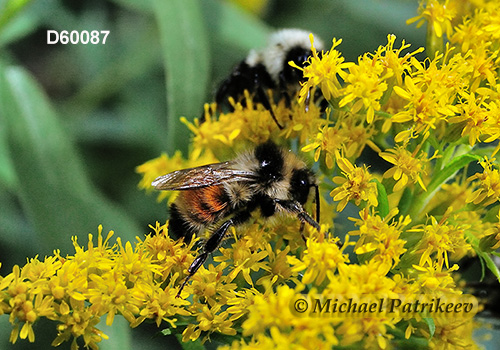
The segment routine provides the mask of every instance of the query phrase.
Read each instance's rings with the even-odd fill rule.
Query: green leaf
[[[481,245],[483,239],[478,239],[474,234],[470,232],[466,232],[466,236],[467,242],[471,244],[477,255],[479,259],[481,266],[481,276],[480,278],[481,282],[484,278],[486,273],[486,267],[490,270],[500,283],[500,271],[498,267],[494,262],[490,253],[482,250]]]
[[[431,193],[450,178],[458,171],[473,161],[479,161],[482,159],[480,156],[473,154],[464,154],[455,158],[441,170],[433,178],[427,187],[427,192]]]
[[[413,199],[413,194],[412,190],[408,187],[406,187],[403,191],[403,193],[398,204],[398,207],[400,215],[406,215],[409,211],[411,207],[411,203]]]
[[[429,329],[430,337],[431,340],[433,336],[434,336],[436,328],[435,325],[433,318],[425,317],[424,316],[423,320],[427,325]]]
[[[411,204],[411,208],[409,210],[409,214],[413,219],[418,218],[421,214],[421,210],[426,206],[427,202],[439,188],[443,184],[460,170],[473,161],[480,161],[482,158],[478,155],[466,153],[456,157],[442,169],[438,173],[434,175],[431,181],[427,187],[427,191],[423,192],[416,196]]]
[[[199,0],[154,0],[154,10],[160,33],[160,39],[163,56],[163,63],[166,71],[167,101],[167,134],[165,135],[167,152],[173,154],[176,149],[187,150],[187,127],[180,122],[179,118],[185,115],[188,119],[201,116],[207,88],[210,63],[209,48],[207,41],[207,31]]]
[[[15,185],[17,180],[16,177],[14,167],[9,155],[8,148],[7,130],[0,126],[0,183],[7,188],[12,189]],[[1,111],[1,104],[0,109]]]
[[[71,235],[85,235],[90,232],[95,233],[99,224],[103,225],[105,230],[115,230],[124,240],[132,240],[142,232],[138,225],[121,210],[102,196],[91,184],[81,161],[66,130],[62,126],[58,118],[40,88],[27,72],[18,67],[6,66],[0,63],[0,122],[7,131],[9,152],[19,185],[15,188],[24,210],[39,235],[25,238],[38,248],[40,255],[49,254],[56,248],[72,251]]]
[[[476,248],[476,252],[481,260],[482,265],[484,261],[484,263],[493,274],[500,283],[500,271],[498,267],[493,260],[491,255],[487,254],[489,253],[482,252],[477,249]],[[484,278],[484,272],[483,270],[483,275],[481,279]]]
[[[33,9],[34,6],[28,6],[25,11],[20,11],[20,13],[7,19],[6,16],[7,14],[0,15],[2,18],[0,21],[4,21],[4,23],[0,25],[0,47],[4,47],[8,44],[16,41],[32,32],[34,32],[39,25],[40,20]],[[2,13],[2,9],[0,9],[0,14]]]
[[[210,36],[216,40],[217,44],[230,45],[231,47],[238,48],[246,52],[250,49],[264,46],[269,36],[271,29],[263,22],[254,16],[243,10],[238,6],[230,2],[224,2],[213,0],[204,0],[202,3],[202,9],[205,16],[206,24],[210,29]]]
[[[383,218],[389,214],[389,204],[387,194],[387,192],[384,186],[381,182],[376,179],[373,179],[372,182],[374,182],[377,186],[378,197],[377,198],[378,202],[378,206],[377,208],[380,216]]]
[[[20,11],[32,0],[7,0],[7,1],[4,6],[0,7],[0,30]]]

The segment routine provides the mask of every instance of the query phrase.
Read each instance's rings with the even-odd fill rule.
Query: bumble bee
[[[268,218],[278,213],[296,216],[301,222],[301,233],[303,226],[307,223],[319,231],[319,193],[314,174],[296,155],[279,147],[274,143],[269,141],[258,146],[251,152],[243,153],[234,160],[176,171],[159,177],[151,183],[158,190],[175,190],[180,191],[179,197],[170,206],[169,234],[176,238],[183,237],[187,240],[191,239],[192,235],[199,234],[207,229],[211,231],[210,236],[205,242],[200,253],[188,269],[188,274],[177,293],[178,297],[186,284],[207,259],[208,255],[217,249],[225,237],[230,227],[242,225],[250,219],[252,212],[258,209],[263,217]],[[302,207],[307,201],[312,187],[315,187],[316,221]]]
[[[300,83],[304,80],[302,71],[291,66],[288,62],[293,61],[298,67],[304,67],[308,58],[312,54],[309,36],[310,32],[298,29],[282,29],[271,35],[267,46],[261,50],[251,50],[248,56],[236,66],[230,75],[222,82],[215,95],[215,101],[219,107],[224,106],[232,111],[233,107],[228,102],[228,98],[232,97],[235,101],[244,103],[243,99],[245,89],[249,92],[255,102],[261,103],[270,113],[277,126],[281,129],[284,128],[278,121],[271,106],[267,93],[269,89],[276,91],[279,98],[285,98],[286,103],[290,106],[290,98],[297,93],[300,88]],[[323,48],[323,43],[315,34],[315,48],[320,52]]]

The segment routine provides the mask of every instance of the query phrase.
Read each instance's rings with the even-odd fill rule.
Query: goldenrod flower
[[[492,204],[500,199],[500,174],[498,169],[493,167],[492,163],[494,159],[491,160],[485,157],[480,163],[483,168],[483,173],[476,173],[467,179],[468,182],[472,182],[475,180],[479,180],[473,184],[477,185],[477,189],[467,198],[467,202],[477,204],[481,203],[485,206]]]
[[[462,293],[454,289],[456,285],[451,272],[458,270],[459,266],[455,264],[450,268],[443,270],[443,265],[437,262],[433,262],[429,259],[421,265],[413,265],[413,267],[416,271],[416,283],[420,284],[423,287],[422,292],[429,292],[430,294],[438,292],[453,293]]]
[[[237,277],[236,276],[241,272],[244,279],[249,285],[253,286],[253,281],[250,275],[250,271],[256,271],[267,268],[267,264],[260,262],[269,254],[264,250],[256,253],[251,251],[244,237],[235,242],[231,248],[221,248],[220,250],[223,256],[213,259],[216,261],[223,261],[229,259],[233,260],[234,268],[230,275],[232,279]]]
[[[303,68],[298,66],[291,61],[290,65],[303,71],[303,75],[306,80],[301,89],[299,95],[299,103],[303,104],[306,98],[315,87],[319,87],[324,97],[329,101],[332,99],[340,96],[341,85],[339,79],[340,78],[344,80],[347,76],[345,70],[353,65],[353,63],[345,62],[340,52],[334,48],[341,44],[342,40],[333,39],[332,46],[330,50],[322,53],[320,57],[313,44],[315,39],[310,35],[312,55]]]
[[[498,108],[493,102],[491,105],[480,96],[476,97],[474,93],[470,94],[462,93],[463,100],[460,106],[462,110],[461,115],[456,117],[450,118],[450,123],[457,123],[464,122],[465,126],[463,127],[461,135],[464,136],[468,136],[468,143],[472,146],[481,141],[481,137],[485,135],[495,135],[494,138],[500,133],[496,122],[498,118],[497,116]]]
[[[201,336],[201,332],[210,330],[219,332],[224,334],[233,335],[237,333],[233,327],[233,322],[229,318],[229,313],[226,311],[221,311],[221,305],[217,304],[212,307],[207,305],[203,305],[199,313],[197,313],[197,320],[198,324],[192,324],[188,325],[183,334],[183,341],[186,342],[190,340],[195,340]]]
[[[392,117],[392,121],[396,123],[404,123],[411,122],[413,126],[411,128],[412,132],[419,134],[423,134],[424,138],[428,137],[430,129],[436,129],[439,123],[447,119],[447,117],[455,115],[458,111],[457,107],[452,105],[452,100],[450,96],[454,96],[449,90],[443,91],[445,86],[439,85],[437,81],[432,84],[432,88],[428,87],[423,83],[411,76],[406,76],[404,80],[404,88],[396,86],[394,88],[395,93],[409,102],[403,110]],[[394,138],[397,143],[409,138],[409,133],[405,131],[400,133]]]
[[[63,257],[59,251],[41,261],[36,257],[0,278],[0,314],[7,314],[12,325],[11,343],[24,339],[35,342],[36,324],[42,317],[54,322],[57,333],[53,346],[69,341],[73,350],[80,344],[95,350],[106,336],[98,327],[99,321],[111,325],[118,314],[134,328],[151,321],[186,341],[208,341],[216,334],[227,342],[221,349],[304,349],[412,347],[416,340],[428,347],[455,349],[474,349],[473,320],[436,317],[422,323],[423,314],[401,316],[354,314],[338,316],[332,313],[312,315],[292,307],[299,300],[330,300],[318,306],[323,311],[346,296],[357,303],[373,297],[392,299],[421,294],[439,296],[464,293],[458,272],[463,256],[479,256],[496,274],[492,256],[500,246],[500,217],[494,218],[500,200],[500,173],[493,157],[500,145],[486,145],[500,140],[500,19],[500,2],[485,0],[450,9],[456,3],[449,1],[427,0],[422,3],[419,16],[409,21],[428,20],[432,42],[427,47],[430,57],[421,61],[417,56],[423,49],[410,50],[405,40],[395,49],[396,36],[387,35],[387,42],[372,53],[361,54],[356,63],[346,62],[338,48],[342,40],[333,39],[331,50],[319,53],[312,47],[312,54],[304,67],[298,67],[305,79],[298,94],[285,99],[268,94],[273,113],[284,128],[280,130],[268,111],[246,91],[243,103],[231,100],[232,113],[218,113],[215,104],[205,105],[205,121],[181,119],[191,134],[188,154],[164,154],[136,168],[142,177],[139,187],[149,191],[154,178],[173,171],[232,159],[237,153],[271,139],[303,155],[319,185],[299,190],[310,196],[304,206],[313,219],[303,215],[286,217],[280,212],[268,219],[249,208],[253,216],[243,225],[232,227],[225,242],[213,252],[213,256],[191,276],[178,299],[178,291],[199,251],[200,242],[210,237],[220,223],[216,223],[187,244],[168,236],[168,223],[151,225],[151,233],[132,242],[112,241],[114,233],[90,235],[85,246],[72,237],[75,253]],[[288,182],[278,178],[280,197],[265,200],[296,200],[295,188],[303,185],[300,180]],[[384,172],[363,152],[367,145],[391,166]],[[319,88],[329,105],[324,111],[314,99]],[[164,191],[157,198],[174,200],[176,192]],[[318,220],[319,231],[300,221]],[[479,158],[483,170],[469,176]],[[432,54],[445,36],[451,41]],[[458,13],[466,16],[459,25]],[[236,212],[248,209],[236,206]]]
[[[427,29],[427,48],[431,56],[440,51],[442,52],[443,42],[442,38],[445,33],[449,38],[452,34],[452,21],[454,20],[456,13],[454,6],[454,1],[444,0],[445,1],[435,0],[421,0],[419,8],[420,15],[411,19],[407,20],[407,25],[418,21],[417,28],[427,21],[428,24]]]
[[[471,338],[474,331],[474,327],[471,322],[465,322],[461,319],[454,319],[452,320],[440,318],[435,318],[435,334],[439,334],[439,336],[434,338],[430,341],[430,347],[437,349],[480,349],[476,343]],[[422,334],[425,336],[429,336],[428,330],[421,330]]]
[[[336,152],[343,149],[343,144],[348,141],[348,137],[341,132],[338,127],[336,128],[325,126],[316,134],[315,140],[310,143],[302,148],[302,152],[307,152],[315,150],[314,156],[314,160],[318,161],[322,152],[324,152],[326,166],[330,169],[334,167],[334,160]]]
[[[315,240],[309,239],[307,241],[307,248],[300,260],[293,257],[289,257],[289,263],[293,266],[293,271],[297,272],[305,270],[304,274],[302,278],[302,283],[307,284],[314,282],[316,285],[320,285],[326,277],[328,272],[333,273],[339,265],[348,262],[348,257],[342,253],[345,248],[339,249],[335,243],[339,239],[331,239],[321,242]]]
[[[410,217],[400,217],[397,221],[393,220],[397,213],[396,208],[384,218],[377,215],[370,214],[369,210],[366,208],[360,212],[360,219],[352,219],[359,228],[357,231],[351,231],[350,234],[360,236],[355,246],[354,251],[357,255],[361,255],[369,253],[373,255],[370,262],[379,267],[380,271],[388,272],[400,262],[400,257],[408,250],[404,248],[406,241],[400,237],[405,227],[409,225],[411,221]]]
[[[436,156],[435,155],[428,159],[424,153],[418,157],[417,157],[402,146],[398,146],[394,149],[389,149],[384,152],[378,153],[382,158],[388,162],[394,165],[394,166],[385,172],[383,176],[384,178],[388,178],[392,177],[396,182],[392,191],[399,191],[405,187],[410,180],[414,183],[418,183],[424,191],[426,187],[422,179],[427,173],[426,167],[429,160]]]
[[[260,278],[256,283],[258,285],[272,285],[275,283],[281,283],[285,281],[292,280],[296,280],[296,275],[292,269],[292,266],[287,262],[287,258],[290,250],[289,246],[282,251],[279,250],[275,251],[270,244],[266,244],[266,248],[269,259],[268,267],[265,268],[268,270],[268,274]]]
[[[384,46],[379,46],[374,55],[374,59],[381,62],[387,71],[388,74],[396,79],[396,85],[400,87],[403,83],[403,77],[405,76],[405,72],[411,71],[412,67],[413,57],[425,50],[423,47],[419,48],[412,52],[402,55],[403,51],[409,48],[411,45],[406,43],[404,39],[402,40],[401,47],[397,49],[393,47],[397,36],[390,34],[387,37],[388,44]]]
[[[350,109],[353,114],[359,112],[363,106],[366,110],[366,120],[369,124],[373,122],[375,111],[379,111],[381,107],[380,100],[385,92],[388,88],[387,79],[393,76],[393,72],[387,69],[377,55],[372,55],[367,53],[358,59],[358,64],[349,67],[349,73],[346,78],[346,87],[343,92],[345,95],[339,103],[339,107],[341,108],[353,101],[357,99]]]
[[[499,29],[498,14],[499,4],[495,1],[485,1],[474,4],[473,8],[471,12],[474,12],[472,16],[470,14],[463,17],[463,21],[454,28],[454,34],[450,37],[451,42],[461,47],[461,51],[465,53],[472,49],[472,52],[480,54],[481,50],[495,45],[499,38]],[[472,5],[470,2],[468,6]]]
[[[253,298],[252,304],[248,306],[248,318],[242,323],[243,335],[252,336],[250,343],[261,348],[271,344],[276,346],[309,348],[311,346],[314,348],[330,347],[334,345],[338,345],[339,341],[335,334],[333,321],[327,319],[323,319],[315,317],[305,317],[303,318],[294,316],[290,307],[296,296],[297,291],[285,285],[276,288],[276,292],[272,293],[257,294]],[[233,343],[232,349],[245,348],[246,343],[238,344]]]
[[[334,189],[330,194],[334,201],[340,201],[337,207],[337,211],[342,211],[349,201],[353,201],[358,207],[362,201],[371,206],[376,206],[378,205],[376,184],[372,180],[372,176],[368,171],[367,166],[359,167],[351,164],[348,159],[338,156],[337,159],[337,164],[342,173],[342,177],[338,176],[333,178],[333,182],[341,186]]]
[[[435,0],[423,0],[420,4],[419,9],[420,15],[407,20],[407,25],[418,21],[417,28],[423,25],[427,21],[433,33],[440,39],[445,34],[450,37],[452,30],[451,22],[454,18],[455,14],[453,3],[448,0],[443,1]]]
[[[421,255],[419,265],[424,266],[425,262],[429,261],[432,254],[436,254],[433,260],[437,262],[438,265],[444,265],[449,269],[449,260],[448,255],[460,250],[471,250],[470,244],[466,242],[465,230],[469,228],[466,226],[462,227],[458,225],[452,225],[446,222],[446,215],[439,223],[432,215],[430,218],[431,223],[423,226],[422,228],[416,227],[411,231],[416,232],[423,231],[423,236],[416,248],[415,253]]]
[[[322,128],[327,122],[325,119],[321,118],[321,112],[320,107],[311,100],[307,109],[302,105],[295,103],[292,105],[289,112],[294,117],[285,122],[285,127],[280,134],[280,137],[287,139],[298,139],[300,144],[304,144],[315,137],[318,130]]]
[[[497,216],[498,222],[493,223],[491,227],[483,231],[483,235],[480,240],[479,247],[481,251],[490,252],[500,248],[500,209]]]

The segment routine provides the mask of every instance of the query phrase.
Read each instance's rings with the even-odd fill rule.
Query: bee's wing
[[[222,163],[218,163],[210,164],[198,167],[179,170],[159,177],[152,182],[152,186],[160,190],[182,190],[193,189],[211,186],[219,185],[226,182],[251,181],[255,181],[255,174],[253,171],[234,169],[235,162],[224,162]]]

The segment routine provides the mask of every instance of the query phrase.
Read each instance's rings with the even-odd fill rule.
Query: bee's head
[[[300,67],[304,67],[308,57],[312,55],[310,48],[304,48],[299,46],[293,48],[289,51],[285,57],[283,64],[283,69],[280,75],[280,84],[290,84],[297,85],[297,83],[304,80],[302,71],[291,66],[290,66],[288,62],[293,61],[296,65]]]
[[[297,169],[293,171],[292,176],[290,182],[290,194],[294,200],[298,202],[303,205],[307,202],[309,195],[311,187],[316,186],[312,174],[309,169],[303,168],[305,169]]]
[[[314,174],[307,168],[300,168],[293,170],[292,175],[290,182],[290,188],[289,193],[293,200],[299,202],[302,206],[307,202],[311,188],[312,187],[316,188],[315,189],[316,215],[316,221],[319,222],[320,218],[320,201],[319,188],[315,180]]]

